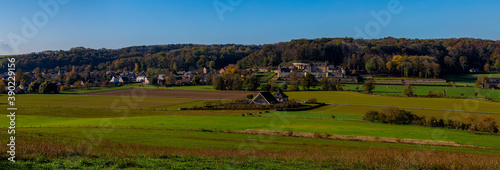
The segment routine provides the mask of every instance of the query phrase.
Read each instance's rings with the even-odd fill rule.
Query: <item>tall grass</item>
[[[279,168],[354,168],[427,169],[494,169],[500,166],[500,155],[429,150],[392,148],[380,148],[347,146],[337,149],[290,149],[284,150],[262,149],[222,149],[200,148],[181,148],[133,144],[104,141],[97,145],[87,145],[74,138],[60,137],[42,133],[31,133],[24,136],[18,140],[18,146],[24,146],[17,149],[18,163],[12,164],[6,161],[7,154],[2,152],[1,157],[4,161],[0,163],[2,167],[21,168],[83,168],[87,167],[102,168],[148,168],[171,167],[194,167],[200,165],[209,168],[225,168],[230,167],[250,169]],[[90,151],[86,146],[93,146]],[[7,135],[0,135],[3,139]]]

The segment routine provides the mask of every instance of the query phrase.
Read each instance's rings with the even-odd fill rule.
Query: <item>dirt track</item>
[[[137,96],[158,97],[181,98],[207,99],[245,99],[247,94],[251,94],[255,96],[258,93],[254,92],[234,91],[213,91],[191,90],[180,90],[158,89],[154,89],[132,88],[124,89],[105,91],[85,93],[81,95],[94,95],[117,96],[126,95]]]

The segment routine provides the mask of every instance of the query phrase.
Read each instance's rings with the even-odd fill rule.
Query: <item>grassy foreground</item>
[[[470,148],[440,147],[430,147],[402,144],[372,143],[366,142],[268,136],[209,132],[185,131],[174,131],[139,129],[51,128],[23,128],[20,132],[19,145],[24,146],[17,151],[20,156],[17,163],[2,162],[3,166],[15,168],[131,168],[194,168],[198,169],[209,168],[227,168],[258,169],[266,168],[277,169],[316,168],[464,168],[495,168],[500,158],[500,153],[486,150],[477,150]],[[100,139],[95,132],[99,131],[108,131]],[[160,140],[162,142],[147,142]],[[6,158],[4,152],[1,157]],[[0,137],[6,137],[3,133]]]

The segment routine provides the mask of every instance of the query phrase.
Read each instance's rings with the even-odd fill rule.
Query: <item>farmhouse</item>
[[[260,93],[256,95],[254,99],[249,103],[253,104],[273,104],[278,103],[277,99],[269,92],[260,92]]]
[[[136,78],[136,82],[140,82],[149,83],[149,78],[148,78],[145,76],[139,76]]]
[[[296,72],[299,76],[302,75],[310,74],[314,76],[318,79],[322,79],[326,78],[336,82],[349,83],[357,83],[359,77],[355,76],[347,76],[347,71],[343,68],[341,66],[337,66],[329,65],[325,62],[318,62],[314,63],[292,63],[292,66],[288,67],[283,66],[279,65],[277,70],[275,71],[278,75],[278,79],[285,79],[289,78],[289,77],[292,72]]]
[[[274,104],[282,102],[288,101],[288,96],[285,94],[279,89],[278,91],[273,94],[272,94],[269,92],[261,92],[255,96],[253,100],[249,103],[254,104]]]
[[[280,89],[275,93],[273,95],[278,102],[281,102],[288,101],[288,96],[281,91],[281,89]]]
[[[129,81],[128,77],[115,76],[113,77],[112,78],[109,83],[111,84],[124,83],[129,83]]]

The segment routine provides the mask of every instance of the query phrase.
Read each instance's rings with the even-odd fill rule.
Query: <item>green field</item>
[[[90,89],[72,89],[64,91],[61,91],[62,94],[81,94],[85,93],[94,92],[105,91],[123,89],[132,88],[136,88],[157,89],[164,89],[185,90],[198,90],[215,91],[215,89],[211,86],[207,85],[193,86],[178,86],[166,87],[154,86],[147,84],[141,86],[140,83],[130,83],[132,84],[127,84],[122,86],[116,87],[105,87],[107,88],[99,87],[93,87]]]
[[[420,86],[416,85],[412,86],[415,90],[415,94],[419,96],[427,96],[430,91],[436,92],[435,91],[441,92],[446,91],[446,97],[457,97],[474,98],[474,92],[478,92],[477,98],[484,98],[485,95],[490,99],[499,101],[500,90],[496,89],[497,90],[489,89],[480,89],[472,87],[464,87],[442,86]],[[390,96],[403,96],[402,91],[405,85],[375,85],[375,90],[374,88],[373,93]],[[343,86],[344,90],[348,89],[355,92],[356,86],[357,85],[353,84],[345,84]],[[364,92],[362,85],[359,85],[359,91]]]
[[[330,103],[345,104],[367,105],[372,106],[395,106],[400,107],[423,108],[432,109],[455,110],[459,110],[475,112],[491,112],[500,113],[500,103],[496,102],[474,100],[468,99],[431,98],[402,97],[384,96],[379,96],[360,93],[339,91],[299,91],[297,92],[287,92],[286,94],[292,99],[297,99],[300,101],[304,101],[311,98],[316,98],[318,102]]]
[[[444,76],[447,81],[450,81],[455,82],[456,86],[457,85],[465,86],[466,85],[474,87],[476,81],[479,76],[496,77],[500,77],[500,73],[495,73],[497,74],[457,74]]]
[[[491,159],[500,160],[500,151],[469,148],[426,146],[407,144],[317,139],[311,138],[289,137],[230,133],[248,129],[300,132],[336,135],[363,136],[455,142],[459,144],[495,148],[500,148],[500,135],[477,134],[466,131],[416,126],[384,124],[359,121],[367,110],[379,110],[386,106],[414,107],[423,109],[408,109],[419,115],[442,117],[464,117],[462,113],[428,109],[453,109],[456,104],[479,104],[471,111],[498,112],[500,103],[461,99],[384,97],[351,92],[300,91],[286,93],[292,98],[303,100],[314,97],[320,102],[365,105],[378,105],[374,106],[330,105],[311,110],[298,112],[230,111],[178,111],[180,107],[202,106],[206,100],[177,98],[95,96],[59,94],[55,95],[18,95],[16,100],[18,107],[16,125],[21,147],[19,153],[21,162],[18,168],[49,167],[69,168],[73,167],[108,168],[144,168],[169,167],[188,168],[194,165],[225,168],[227,163],[237,168],[272,168],[292,167],[315,168],[319,167],[358,168],[395,167],[397,163],[412,165],[408,167],[438,167],[446,165],[460,166],[465,163],[468,167],[482,168],[468,161],[482,161],[483,168],[496,166],[495,162],[483,162]],[[417,156],[427,158],[421,162],[407,164],[411,157],[402,159],[399,155],[412,152]],[[68,151],[63,148],[81,148],[82,142],[84,146],[94,148],[90,151]],[[8,119],[0,119],[0,127],[7,128]],[[435,161],[440,157],[453,157],[445,161]],[[463,159],[465,155],[476,158],[475,160]],[[480,113],[493,116],[498,120],[498,114]],[[304,156],[311,152],[316,154],[312,157]],[[7,105],[3,103],[0,109],[6,109]],[[49,160],[34,159],[42,156]],[[254,116],[241,116],[251,112]],[[78,155],[74,157],[66,159],[67,155]],[[6,134],[2,134],[1,138],[6,138]],[[39,143],[34,146],[28,143]],[[207,130],[220,132],[207,132]]]

